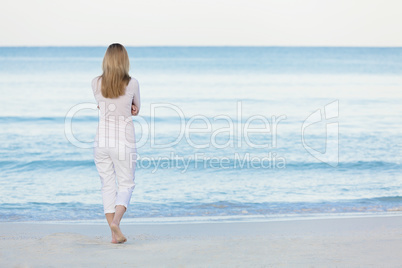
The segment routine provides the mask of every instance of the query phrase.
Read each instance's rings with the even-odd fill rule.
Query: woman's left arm
[[[133,100],[132,101],[132,108],[131,112],[133,116],[138,115],[140,108],[141,103],[140,102],[140,95],[139,84],[137,80],[136,80]]]

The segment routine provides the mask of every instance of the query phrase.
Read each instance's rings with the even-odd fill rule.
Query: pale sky
[[[216,0],[135,0],[131,1],[117,0],[99,0],[95,1],[75,0],[14,0],[2,1],[0,12],[0,46],[106,46],[116,41],[127,46],[190,46],[195,45],[230,46],[402,46],[402,0]]]

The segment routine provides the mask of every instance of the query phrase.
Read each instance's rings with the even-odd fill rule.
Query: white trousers
[[[117,205],[128,207],[135,184],[135,160],[136,152],[135,148],[131,148],[125,147],[123,150],[125,151],[123,157],[121,152],[122,148],[118,146],[114,148],[104,147],[99,147],[95,146],[94,151],[94,160],[100,177],[102,188],[102,196],[104,209],[104,213],[114,213]],[[119,153],[119,148],[120,150],[120,156]]]

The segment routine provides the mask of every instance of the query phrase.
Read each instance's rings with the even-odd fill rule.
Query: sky
[[[15,0],[2,2],[0,12],[0,46],[106,46],[111,43],[118,42],[128,46],[402,46],[402,1],[398,0],[228,0],[136,0],[129,1],[113,0],[83,1],[79,0]]]

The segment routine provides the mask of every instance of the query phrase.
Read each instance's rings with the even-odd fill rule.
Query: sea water
[[[136,185],[126,217],[133,219],[213,219],[259,217],[270,219],[283,216],[362,214],[389,214],[402,212],[402,168],[401,164],[402,134],[402,48],[238,47],[128,47],[131,64],[130,74],[139,81],[141,94],[141,109],[139,117],[133,117],[137,142]],[[92,143],[96,132],[98,113],[91,87],[91,80],[100,73],[105,47],[1,47],[0,52],[0,221],[25,221],[98,220],[103,218],[100,181],[93,159]]]

